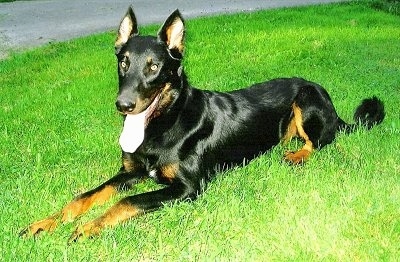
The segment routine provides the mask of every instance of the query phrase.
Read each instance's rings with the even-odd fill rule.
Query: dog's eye
[[[152,71],[156,71],[158,69],[158,65],[156,64],[152,64],[150,68]]]
[[[121,68],[125,70],[127,67],[127,63],[125,61],[121,61],[120,64]]]

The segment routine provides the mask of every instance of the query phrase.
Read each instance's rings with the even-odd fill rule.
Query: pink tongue
[[[119,139],[119,142],[123,151],[129,153],[135,152],[137,148],[141,145],[144,139],[144,132],[145,128],[146,114],[147,110],[146,110],[139,114],[133,115],[128,114],[125,119],[123,129]]]

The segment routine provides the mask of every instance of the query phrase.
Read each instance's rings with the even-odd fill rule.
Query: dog
[[[288,141],[294,137],[304,140],[304,146],[295,152],[287,152],[283,159],[292,164],[300,164],[307,160],[315,149],[319,149],[332,142],[339,131],[350,133],[361,124],[369,129],[383,121],[385,115],[383,102],[376,97],[364,99],[354,112],[355,124],[348,124],[338,116],[327,91],[318,84],[299,78],[280,78],[253,85],[247,88],[224,93],[200,90],[190,86],[182,65],[184,50],[185,24],[179,10],[174,11],[166,20],[160,29],[157,36],[140,36],[134,10],[130,6],[120,24],[115,45],[115,51],[118,63],[119,90],[116,102],[116,109],[123,115],[124,125],[119,141],[122,149],[122,166],[115,176],[94,189],[80,195],[58,212],[42,220],[35,222],[20,232],[20,236],[37,236],[41,231],[53,231],[60,222],[70,221],[80,216],[96,204],[101,205],[118,192],[128,190],[145,178],[150,178],[166,186],[157,190],[126,197],[119,201],[101,216],[77,228],[70,237],[69,243],[99,234],[105,227],[113,227],[119,223],[162,207],[165,203],[196,199],[208,181],[219,171],[247,162],[270,149],[282,141]]]

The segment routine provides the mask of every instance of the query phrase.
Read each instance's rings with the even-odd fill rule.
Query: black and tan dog
[[[82,237],[88,237],[99,233],[103,228],[114,226],[123,221],[159,208],[165,203],[178,200],[195,199],[202,190],[205,183],[219,170],[253,158],[281,142],[289,140],[293,137],[298,137],[305,141],[304,146],[296,152],[287,153],[283,159],[295,164],[301,163],[307,159],[315,148],[320,148],[332,142],[337,132],[341,130],[351,132],[355,126],[347,124],[337,115],[329,95],[320,85],[298,78],[283,78],[257,84],[245,89],[224,93],[204,91],[189,86],[182,64],[185,29],[184,22],[178,10],[172,13],[161,28],[157,37],[139,35],[136,19],[133,10],[130,8],[121,22],[115,46],[118,60],[119,92],[115,106],[124,116],[124,127],[120,139],[122,150],[122,166],[116,176],[94,189],[78,196],[60,211],[45,219],[35,222],[22,231],[20,235],[36,235],[42,231],[51,231],[61,222],[73,220],[87,211],[95,204],[102,204],[119,191],[128,190],[144,178],[150,178],[166,186],[159,190],[126,197],[118,202],[100,217],[79,227],[71,236],[70,241],[75,241]],[[383,103],[375,97],[363,101],[355,112],[354,120],[369,128],[383,121],[384,115]]]

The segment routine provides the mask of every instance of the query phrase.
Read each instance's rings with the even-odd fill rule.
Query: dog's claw
[[[79,239],[82,239],[83,235],[83,233],[78,231],[77,229],[70,237],[68,240],[68,245],[70,245],[74,243],[78,242]]]
[[[26,228],[25,228],[19,232],[19,237],[27,237],[28,236],[30,231],[28,227]]]
[[[90,232],[85,232],[82,227],[78,227],[71,235],[68,240],[68,245],[70,245],[90,236],[89,233]]]

